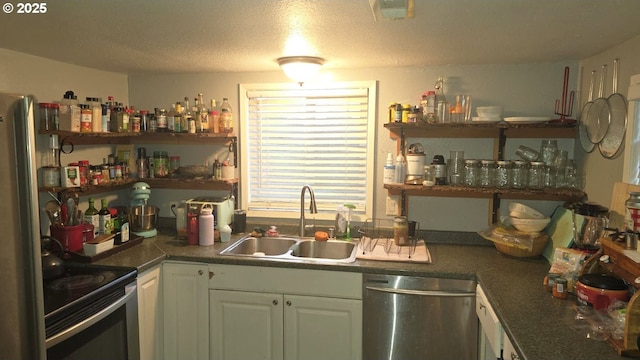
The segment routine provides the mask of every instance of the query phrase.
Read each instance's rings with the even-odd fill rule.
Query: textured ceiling
[[[274,71],[278,69],[276,58],[288,55],[315,55],[326,58],[326,67],[336,69],[440,65],[521,63],[575,61],[587,58],[640,34],[640,0],[415,0],[415,18],[401,21],[375,21],[367,0],[55,0],[47,3],[47,14],[0,14],[0,47],[96,69],[129,74],[183,72],[252,71]]]

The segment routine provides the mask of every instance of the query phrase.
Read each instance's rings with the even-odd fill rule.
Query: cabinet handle
[[[203,275],[204,271],[203,273],[203,270],[198,270],[198,275]]]
[[[479,304],[479,309],[481,310],[487,307],[482,303]]]
[[[278,300],[273,299],[275,300],[272,301],[273,305],[278,305]]]
[[[511,360],[519,360],[519,359],[518,355],[512,352],[511,353]]]
[[[292,304],[292,303],[289,299],[287,302],[286,300],[286,305],[289,306],[293,305]]]

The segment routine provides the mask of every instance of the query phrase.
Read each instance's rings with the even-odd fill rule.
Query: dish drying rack
[[[393,228],[394,222],[392,219],[368,219],[358,230],[360,238],[358,247],[359,254],[368,255],[374,253],[376,246],[383,248],[385,254],[391,256],[396,256],[400,259],[411,259],[415,256],[417,244],[419,240],[417,236],[408,236],[408,244],[400,246],[395,244],[394,237],[394,232]],[[416,228],[414,234],[419,234],[419,223],[416,223]]]

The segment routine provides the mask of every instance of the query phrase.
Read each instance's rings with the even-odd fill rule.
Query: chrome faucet
[[[315,198],[313,190],[309,185],[304,185],[301,191],[300,221],[300,225],[299,232],[300,237],[305,237],[305,227],[306,229],[305,220],[305,211],[304,207],[305,197],[305,190],[308,190],[310,195],[310,213],[313,214],[317,213],[317,210]]]

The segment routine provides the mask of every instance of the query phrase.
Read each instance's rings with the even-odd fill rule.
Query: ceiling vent
[[[370,6],[373,12],[374,17],[376,21],[385,20],[400,20],[414,17],[414,0],[369,0]]]

